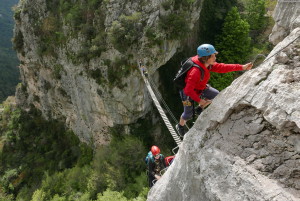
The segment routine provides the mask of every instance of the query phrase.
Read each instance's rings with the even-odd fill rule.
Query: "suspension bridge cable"
[[[148,80],[149,80],[152,87],[152,88],[156,94],[159,100],[162,102],[166,109],[169,114],[172,118],[175,123],[178,124],[178,122],[174,115],[170,109],[167,104],[164,100],[157,87],[151,77],[148,76]]]
[[[178,121],[170,109],[167,104],[164,100],[158,89],[158,88],[155,84],[152,78],[148,76],[148,79],[152,85],[152,87],[157,94],[157,95],[161,101],[164,105],[166,109],[172,118],[175,123],[177,124],[179,123]],[[188,125],[186,123],[185,126],[188,130],[190,129]]]
[[[148,80],[144,74],[142,67],[139,61],[138,64],[141,71],[142,77],[144,81],[152,99],[160,114],[164,122],[171,134],[177,145],[179,146],[181,143],[182,142],[180,138],[177,134],[174,129],[161,106],[153,91],[149,82],[148,81]]]

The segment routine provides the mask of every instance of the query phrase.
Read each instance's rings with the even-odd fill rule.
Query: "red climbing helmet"
[[[157,155],[160,154],[160,149],[156,146],[155,145],[151,147],[151,151],[154,157],[155,156]]]

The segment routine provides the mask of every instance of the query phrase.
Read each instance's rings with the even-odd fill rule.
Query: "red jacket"
[[[238,64],[232,64],[216,63],[208,68],[205,67],[198,59],[198,55],[192,57],[192,61],[202,67],[205,73],[202,81],[200,80],[201,76],[201,71],[197,67],[193,67],[189,70],[185,79],[185,81],[186,85],[184,89],[184,93],[197,103],[199,103],[201,99],[199,97],[202,92],[206,87],[206,85],[208,82],[210,78],[210,71],[220,73],[224,73],[243,70],[242,65]]]

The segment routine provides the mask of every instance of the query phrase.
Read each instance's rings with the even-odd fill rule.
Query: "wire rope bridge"
[[[178,123],[178,122],[168,106],[167,105],[165,101],[163,99],[156,86],[154,82],[150,77],[147,72],[146,67],[142,65],[141,61],[139,61],[138,64],[140,70],[144,81],[150,95],[162,118],[164,122],[172,136],[178,146],[180,145],[182,141],[174,129],[167,116],[165,112],[161,106],[159,101],[158,99],[158,97],[165,107],[165,108],[175,122]],[[178,147],[174,148],[175,149]]]

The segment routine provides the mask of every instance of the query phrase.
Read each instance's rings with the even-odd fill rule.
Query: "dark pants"
[[[216,89],[212,87],[208,86],[200,95],[201,100],[202,99],[206,99],[213,100],[219,93],[220,92]],[[193,107],[192,105],[190,106],[184,106],[184,111],[181,116],[183,118],[181,119],[187,120],[191,119],[193,115]],[[179,91],[182,101],[188,100],[193,103],[194,102],[189,96],[188,98],[182,89],[180,92]]]
[[[148,173],[148,180],[150,189],[154,184],[155,184],[156,180],[155,178],[152,174]]]

